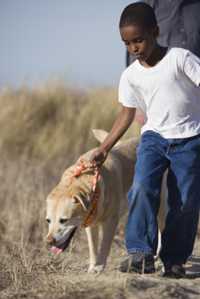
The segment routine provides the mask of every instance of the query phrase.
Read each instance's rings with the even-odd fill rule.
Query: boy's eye
[[[141,43],[145,40],[141,38],[138,39],[134,42],[139,43]]]
[[[49,218],[46,218],[47,223],[50,223],[51,222]]]
[[[137,38],[139,39],[134,39],[134,41],[130,42],[126,41],[124,42],[126,46],[128,46],[132,43],[137,44],[138,43],[142,43],[144,40],[144,38]]]

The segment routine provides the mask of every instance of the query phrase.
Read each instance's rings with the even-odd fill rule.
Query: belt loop
[[[166,149],[166,154],[169,154],[170,149],[171,145],[172,144],[168,143],[167,150]]]

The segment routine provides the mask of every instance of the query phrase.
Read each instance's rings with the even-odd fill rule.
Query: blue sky
[[[133,1],[111,0],[81,0],[12,0],[0,0],[0,34],[1,38],[0,59],[0,87],[7,85],[16,87],[25,84],[33,86],[51,79],[60,79],[78,86],[97,86],[107,85],[116,86],[125,63],[125,49],[123,44],[120,39],[118,25],[120,15],[123,8]]]

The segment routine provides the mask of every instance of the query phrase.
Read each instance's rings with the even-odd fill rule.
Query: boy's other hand
[[[91,162],[96,164],[97,166],[101,166],[103,164],[107,157],[108,153],[108,152],[99,148],[97,148],[92,154],[90,158],[90,160]]]

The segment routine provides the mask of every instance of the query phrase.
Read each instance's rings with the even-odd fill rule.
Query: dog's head
[[[49,231],[47,237],[47,241],[49,245],[53,245],[56,253],[59,253],[67,248],[77,228],[83,224],[84,220],[88,213],[91,207],[92,182],[92,178],[94,174],[91,170],[82,174],[76,178],[64,173],[60,183],[56,187],[47,197],[47,212],[46,219],[49,225]],[[98,183],[101,189],[102,184],[101,179]]]

